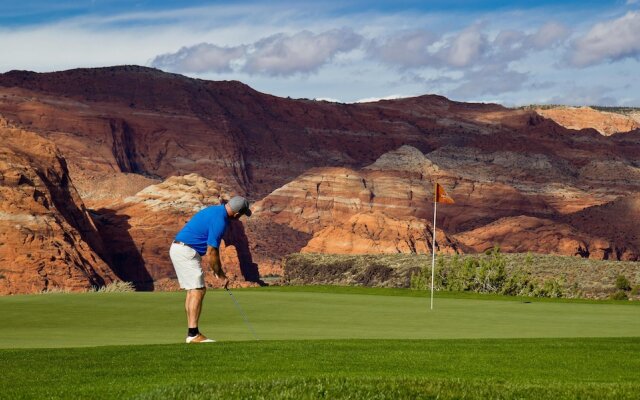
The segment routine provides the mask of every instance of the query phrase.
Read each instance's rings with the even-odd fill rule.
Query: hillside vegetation
[[[508,254],[495,249],[484,254],[476,255],[441,255],[436,259],[436,290],[459,291],[541,297],[640,299],[640,262],[605,261],[563,256],[536,254]],[[411,254],[353,255],[300,254],[291,254],[284,259],[285,283],[295,285],[311,284],[354,285],[376,287],[389,287],[426,289],[430,286],[431,268],[431,256]]]
[[[585,106],[601,112],[608,112],[620,114],[625,115],[629,115],[636,114],[640,113],[640,107],[628,107],[610,106],[606,106],[588,105],[590,106]],[[519,107],[515,109],[532,110],[539,109],[546,110],[559,108],[563,108],[572,107],[572,106],[563,105],[559,104],[533,104]]]

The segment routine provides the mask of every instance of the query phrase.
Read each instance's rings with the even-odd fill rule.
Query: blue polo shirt
[[[228,223],[228,216],[224,205],[206,207],[195,214],[175,237],[175,240],[182,242],[192,247],[201,255],[206,254],[208,245],[218,249]]]

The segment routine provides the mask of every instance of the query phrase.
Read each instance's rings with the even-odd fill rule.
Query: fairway
[[[437,298],[434,311],[429,310],[428,298],[411,296],[415,292],[407,291],[405,296],[391,296],[383,294],[399,292],[361,289],[347,294],[336,288],[322,292],[268,289],[236,290],[235,297],[245,311],[261,340],[355,339],[445,339],[468,338],[625,337],[640,335],[640,307],[633,304],[627,305],[537,301],[532,302],[454,298]],[[111,345],[181,343],[185,336],[184,293],[176,292],[153,293],[111,293],[59,294],[0,297],[0,348],[69,347]],[[219,341],[253,340],[251,334],[227,292],[212,289],[207,294],[200,326],[202,331]]]
[[[200,329],[221,342],[195,346],[182,343],[185,333],[183,293],[111,293],[59,294],[0,297],[0,399],[38,398],[231,399],[343,399],[490,398],[517,399],[635,399],[640,388],[640,309],[637,304],[621,304],[508,298],[446,294],[436,300],[436,310],[430,311],[425,293],[391,289],[286,287],[239,290],[233,291],[262,341],[255,341],[227,292],[216,290],[208,292]]]
[[[116,346],[64,349],[26,349],[0,350],[0,398],[74,398],[209,399],[213,398],[254,399],[414,399],[418,398],[465,399],[509,398],[526,399],[636,399],[640,384],[640,341],[636,338],[614,338],[610,339],[498,339],[464,340],[384,340],[301,341],[229,342],[197,347],[185,345]]]

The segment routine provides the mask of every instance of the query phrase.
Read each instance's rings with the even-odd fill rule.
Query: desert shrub
[[[133,292],[135,291],[135,287],[132,282],[119,281],[115,281],[103,286],[95,289],[95,292],[100,293],[114,293]]]
[[[410,283],[410,289],[415,290],[425,290],[430,289],[431,275],[431,265],[423,265],[418,271],[411,274]]]
[[[425,267],[421,267],[419,271],[412,273],[410,279],[410,286],[409,284],[410,289],[415,290],[425,290],[427,287],[428,282],[425,281],[426,275],[424,272]]]
[[[382,283],[388,280],[393,274],[394,270],[388,266],[376,263],[372,263],[362,273],[354,279],[360,284],[366,286],[373,286],[377,281]]]
[[[533,292],[533,296],[537,297],[541,297],[558,298],[563,297],[563,288],[562,290],[563,285],[561,281],[557,279],[550,279],[543,282],[541,287],[536,288]]]
[[[515,296],[530,296],[535,290],[535,284],[531,280],[530,273],[526,273],[519,269],[514,271],[513,271],[511,275],[507,278],[500,292],[501,294]]]
[[[628,279],[623,275],[618,275],[616,278],[615,286],[617,290],[626,291],[631,290],[631,285]]]
[[[62,287],[56,287],[52,286],[45,289],[40,292],[39,294],[52,294],[71,293],[71,289]]]
[[[348,273],[356,269],[358,261],[363,259],[360,257],[311,254],[292,254],[287,256],[283,260],[284,276],[284,280],[289,283],[302,284],[308,284],[318,282],[331,282]]]
[[[620,290],[611,295],[610,298],[610,299],[615,300],[628,300],[628,296],[627,295],[624,291]]]
[[[640,295],[640,285],[635,285],[637,286],[633,287],[630,294],[634,296],[636,296]]]
[[[568,297],[573,298],[581,298],[582,296],[582,291],[578,282],[576,280],[568,289]]]
[[[534,260],[533,256],[531,252],[527,252],[525,258],[524,263],[525,261],[525,266],[530,267],[533,265]]]
[[[529,273],[525,272],[520,268],[516,268],[509,275],[506,268],[508,262],[497,246],[478,256],[467,256],[463,258],[456,253],[446,262],[443,256],[438,257],[436,264],[434,285],[437,290],[460,291],[469,291],[481,293],[497,293],[516,296],[524,296],[535,295],[547,297],[562,297],[561,283],[557,282],[550,282],[538,288],[532,280]],[[411,276],[410,285],[412,289],[422,290],[430,288],[431,270],[430,266],[425,266]],[[529,262],[533,263],[533,257],[531,256]]]
[[[410,283],[410,289],[417,290],[426,290],[431,288],[431,264],[428,265],[423,265],[418,271],[411,274]],[[447,288],[449,283],[450,276],[449,278],[450,271],[446,266],[444,258],[442,256],[438,256],[435,263],[434,280],[434,289],[438,290]]]
[[[468,291],[475,290],[475,271],[479,266],[479,262],[475,258],[467,257],[462,261],[457,254],[452,257],[449,266],[449,272],[447,273],[449,277],[446,288],[452,291]]]
[[[477,270],[476,279],[480,292],[489,293],[495,293],[500,291],[507,278],[505,267],[506,267],[506,261],[499,248],[496,246],[487,254],[491,257],[488,259],[480,259],[480,266]]]

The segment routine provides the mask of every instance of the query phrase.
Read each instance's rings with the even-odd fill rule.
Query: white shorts
[[[201,265],[201,257],[195,249],[185,245],[176,243],[172,243],[169,253],[181,288],[189,290],[204,288],[205,286],[203,271]]]

